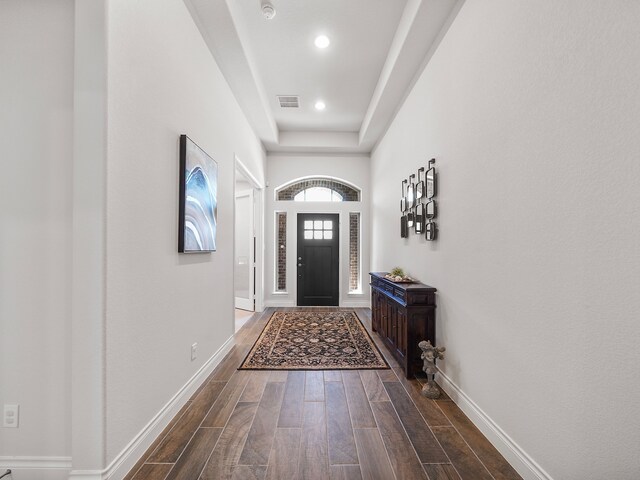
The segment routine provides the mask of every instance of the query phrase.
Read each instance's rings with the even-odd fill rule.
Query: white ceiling
[[[237,21],[245,24],[249,33],[245,47],[252,57],[268,97],[270,107],[280,130],[305,130],[358,131],[362,122],[385,60],[406,0],[272,0],[278,14],[271,20],[266,20],[262,14],[259,2],[251,0],[237,1],[239,17]],[[300,109],[279,108],[276,99],[277,94],[300,95]],[[313,42],[318,34],[326,34],[332,42],[326,49],[318,49]],[[316,99],[323,99],[328,107],[321,113],[314,109]]]
[[[248,119],[269,152],[369,152],[386,129],[413,83],[416,76],[421,71],[464,0],[269,0],[276,10],[276,16],[268,21],[261,13],[261,0],[185,0],[205,40]],[[300,97],[300,109],[286,109],[279,106],[276,95],[296,95]],[[328,35],[332,43],[324,51],[314,46],[314,39],[318,34]],[[320,113],[313,106],[319,98],[325,102],[327,108]]]

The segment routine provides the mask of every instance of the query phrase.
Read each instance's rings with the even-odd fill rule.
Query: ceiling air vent
[[[277,98],[279,102],[280,107],[283,108],[299,108],[299,97],[297,96],[282,96],[278,95]]]

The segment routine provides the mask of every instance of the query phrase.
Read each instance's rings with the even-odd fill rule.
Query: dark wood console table
[[[423,340],[430,340],[435,347],[435,328],[436,288],[420,283],[396,283],[384,278],[386,272],[371,272],[372,314],[372,330],[377,332],[402,367],[407,378],[412,378],[414,374],[422,371],[423,362],[420,357],[421,352],[417,344]]]

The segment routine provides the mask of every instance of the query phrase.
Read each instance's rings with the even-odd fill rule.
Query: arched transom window
[[[360,190],[348,184],[336,179],[323,177],[315,177],[295,181],[276,190],[276,200],[285,201],[328,202],[360,201]]]
[[[343,196],[336,191],[329,188],[323,187],[310,187],[300,191],[300,192],[293,197],[293,201],[302,201],[339,202],[343,201]]]

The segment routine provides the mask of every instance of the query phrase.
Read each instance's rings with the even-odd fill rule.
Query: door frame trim
[[[250,214],[251,216],[250,221],[253,232],[249,241],[249,260],[254,264],[249,266],[249,294],[247,299],[236,296],[234,291],[234,297],[235,307],[243,310],[252,311],[256,311],[256,277],[255,273],[256,265],[256,251],[255,244],[256,240],[255,224],[256,220],[255,215],[255,189],[250,188],[243,190],[236,190],[234,196],[234,201],[237,209],[237,203],[239,198],[248,198],[251,203]],[[236,266],[236,252],[234,251],[234,275]],[[234,233],[237,226],[235,218],[234,225]],[[248,304],[249,308],[243,308]],[[234,240],[234,247],[235,249],[236,243]],[[235,287],[235,278],[234,280],[234,289]],[[250,252],[253,247],[254,251]]]
[[[237,177],[236,173],[238,170],[249,183],[254,191],[254,234],[256,247],[255,252],[255,279],[254,283],[255,301],[255,312],[262,312],[264,309],[264,206],[265,186],[261,184],[247,167],[234,152],[234,163],[233,178],[234,192],[233,215],[234,234],[233,249],[233,259],[236,255],[235,248],[235,222],[236,218],[235,195],[235,186]],[[235,267],[232,274],[233,276],[233,283],[235,286]],[[235,306],[235,290],[234,292],[234,308]]]

